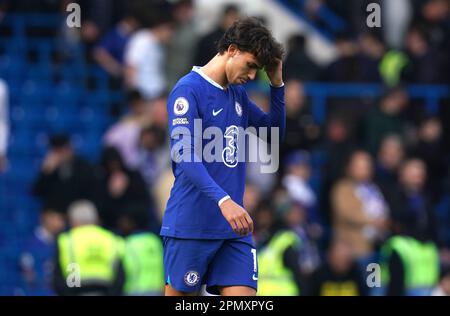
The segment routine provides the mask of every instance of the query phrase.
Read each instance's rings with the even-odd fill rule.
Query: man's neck
[[[226,59],[225,55],[226,54],[222,55],[217,54],[216,56],[209,61],[206,65],[202,67],[202,72],[207,76],[220,85],[226,90],[228,86],[228,82],[225,71],[225,67]]]

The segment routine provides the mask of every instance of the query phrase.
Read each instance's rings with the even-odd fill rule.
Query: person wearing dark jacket
[[[426,172],[425,165],[421,160],[413,158],[405,161],[400,170],[400,185],[396,195],[398,199],[394,203],[392,218],[394,235],[384,243],[381,249],[382,282],[383,294],[390,296],[404,296],[429,295],[437,283],[439,274],[439,256],[437,247],[439,243],[437,238],[435,218],[429,203],[429,198],[424,189],[426,178]]]
[[[197,46],[196,55],[194,59],[194,64],[198,66],[202,66],[206,64],[209,60],[217,54],[216,44],[222,37],[225,32],[239,17],[239,9],[235,4],[230,4],[225,7],[222,14],[221,23],[211,32],[202,37],[199,41]]]
[[[320,72],[320,68],[309,56],[306,51],[306,39],[304,35],[294,35],[288,39],[288,52],[285,63],[284,73],[284,77],[288,80],[313,81],[319,78]]]
[[[266,219],[270,220],[262,231],[259,226],[257,232],[258,247],[260,248],[258,261],[259,265],[259,274],[258,295],[264,296],[279,295],[290,296],[303,295],[302,292],[305,286],[305,281],[307,277],[318,264],[319,256],[313,240],[306,224],[306,212],[303,206],[288,199],[276,206],[279,217],[279,222],[272,216],[266,213]],[[266,212],[272,213],[272,209],[266,206],[269,204],[264,201],[258,211],[257,218]]]
[[[117,230],[117,221],[123,211],[131,203],[142,206],[140,209],[150,212],[152,205],[150,195],[144,180],[139,172],[130,170],[126,167],[118,150],[112,147],[108,147],[103,150],[101,160],[101,164],[97,170],[96,175],[96,187],[95,200],[97,207],[100,211],[100,218],[103,226],[114,231]]]
[[[314,273],[310,278],[304,291],[304,295],[311,296],[364,296],[368,294],[368,288],[364,282],[364,279],[356,263],[352,260],[351,247],[345,241],[338,238],[336,238],[331,241],[326,260]]]
[[[93,180],[94,180],[92,167],[87,161],[75,154],[70,142],[69,137],[65,135],[55,135],[50,138],[50,148],[42,164],[41,170],[33,186],[33,194],[39,198],[44,205],[51,205],[59,211],[65,213],[68,206],[74,201],[80,199],[88,199],[92,198]]]
[[[297,80],[289,80],[285,82],[286,125],[285,137],[280,149],[280,160],[283,161],[289,153],[299,150],[299,149],[310,150],[319,143],[321,132],[320,126],[315,120],[311,112],[311,105],[309,104],[305,94],[303,83]],[[283,170],[283,165],[279,167]]]
[[[421,160],[416,158],[409,158],[403,162],[400,168],[399,177],[399,184],[388,202],[392,211],[392,218],[395,223],[393,229],[398,231],[395,225],[400,224],[405,229],[409,231],[420,231],[423,238],[432,240],[437,242],[437,226],[436,219],[433,212],[430,195],[428,193],[425,186],[427,177],[427,172],[425,163]]]

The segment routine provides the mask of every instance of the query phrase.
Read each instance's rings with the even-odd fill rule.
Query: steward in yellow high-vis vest
[[[275,234],[264,248],[259,252],[258,261],[259,276],[258,277],[258,290],[257,294],[260,296],[297,296],[300,292],[293,273],[290,269],[285,266],[284,261],[284,254],[287,249],[291,247],[299,247],[300,243],[300,239],[295,232],[288,230],[281,230]]]
[[[123,211],[118,220],[117,224],[120,231],[125,236],[125,245],[123,263],[125,274],[124,294],[134,296],[156,296],[163,295],[165,286],[164,277],[163,254],[163,247],[161,238],[150,230],[150,220],[148,216],[148,209],[142,205],[138,204],[129,204]]]
[[[140,232],[128,236],[125,240],[125,245],[124,266],[126,278],[124,290],[125,294],[130,295],[162,295],[164,287],[163,251],[162,242],[158,236],[149,232]]]
[[[390,238],[384,245],[381,250],[381,277],[383,294],[414,296],[428,296],[436,285],[439,277],[439,254],[436,245],[431,241],[421,241],[413,237],[409,236],[398,235]],[[403,293],[394,292],[390,283],[394,277],[403,280],[402,285]],[[399,261],[397,265],[402,267],[402,275],[390,275],[397,271],[392,271],[394,265],[393,260]],[[394,255],[397,259],[393,258]]]
[[[124,242],[122,238],[97,225],[98,220],[96,208],[90,201],[79,201],[73,203],[69,208],[69,221],[72,228],[68,231],[59,235],[57,242],[57,258],[54,281],[56,293],[60,295],[120,295],[122,291],[124,276],[122,261],[124,250]]]

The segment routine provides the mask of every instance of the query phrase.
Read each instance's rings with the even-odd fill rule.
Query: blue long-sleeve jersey
[[[190,73],[180,79],[170,94],[167,103],[169,130],[171,138],[172,168],[175,180],[166,208],[160,233],[163,236],[194,239],[227,239],[241,237],[232,230],[220,211],[219,204],[227,195],[242,207],[245,184],[245,162],[238,158],[238,151],[242,149],[238,145],[238,130],[252,126],[256,128],[265,127],[279,127],[279,135],[284,135],[285,123],[284,87],[271,87],[270,113],[265,113],[249,99],[244,88],[239,85],[230,85],[225,89],[204,74],[200,68],[195,68]],[[208,158],[207,153],[212,153],[217,159]],[[213,131],[222,131],[219,136]],[[215,147],[210,144],[220,145]]]

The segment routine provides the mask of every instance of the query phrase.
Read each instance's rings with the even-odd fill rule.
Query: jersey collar
[[[200,66],[194,66],[192,70],[197,73],[207,81],[214,86],[222,90],[224,90],[224,88],[219,84],[209,77],[202,71]]]

